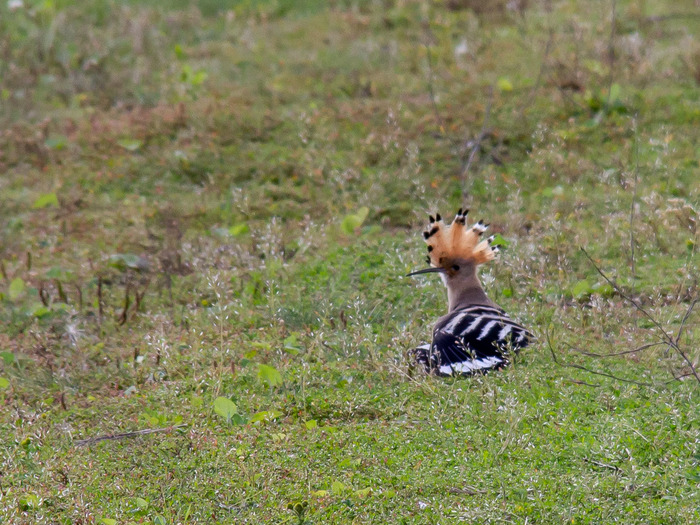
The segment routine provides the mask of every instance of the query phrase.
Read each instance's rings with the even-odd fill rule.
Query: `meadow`
[[[700,193],[700,18],[695,2],[505,0],[426,2],[407,0],[115,1],[23,0],[0,5],[0,524],[358,523],[685,524],[700,523],[700,331],[698,231]],[[404,277],[425,265],[422,235],[429,212],[450,218],[463,205],[490,224],[504,250],[479,273],[489,296],[538,337],[506,370],[472,378],[442,379],[428,376],[411,364],[407,350],[429,340],[433,323],[446,309],[445,289],[435,276]]]

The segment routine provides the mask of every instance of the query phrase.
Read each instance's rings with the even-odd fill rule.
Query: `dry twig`
[[[167,427],[152,429],[147,429],[123,433],[107,435],[76,441],[74,446],[80,446],[91,445],[102,441],[123,439],[164,432],[171,432],[172,430],[182,428],[188,426],[185,424],[176,425]]]
[[[428,93],[438,126],[442,135],[445,136],[452,142],[453,146],[457,146],[456,142],[450,136],[446,134],[446,127],[438,109],[437,105],[435,92],[433,83],[434,73],[431,50],[430,45],[427,43],[425,44],[428,70]]]
[[[635,257],[635,241],[634,230],[635,208],[637,198],[639,167],[639,149],[637,129],[637,120],[635,116],[634,123],[634,152],[635,158],[634,181],[632,200],[630,208],[630,217],[629,221],[630,225],[630,236],[629,240],[630,244],[630,254],[631,274],[633,280],[636,274]]]
[[[612,88],[614,80],[615,52],[614,42],[615,38],[616,20],[617,16],[616,11],[616,0],[612,0],[611,28],[608,45],[609,63],[608,90],[608,96],[606,106],[609,110],[611,100]]]
[[[582,246],[581,250],[596,270],[613,288],[618,294],[631,304],[647,318],[661,333],[662,340],[677,352],[690,368],[692,374],[700,384],[700,376],[693,363],[688,356],[680,347],[678,343],[660,324],[653,316],[636,301],[630,297],[612,280],[607,276],[593,260]],[[687,311],[684,321],[684,323],[694,306],[696,301],[693,301]]]
[[[466,197],[466,178],[475,157],[476,153],[480,148],[483,140],[489,132],[488,126],[493,99],[493,85],[489,89],[488,99],[485,111],[484,118],[479,135],[474,140],[466,142],[465,146],[471,146],[471,150],[467,159],[463,165],[460,173],[460,177],[462,184],[462,193],[463,201]]]
[[[583,460],[588,463],[592,464],[599,467],[609,469],[614,471],[618,473],[622,472],[620,468],[616,466],[607,464],[584,457]]]
[[[550,339],[548,329],[545,333],[549,350],[555,363],[559,366],[581,370],[592,374],[601,376],[627,383],[635,384],[641,386],[654,387],[655,385],[648,383],[620,377],[604,372],[596,371],[580,365],[572,363],[564,363],[559,361],[557,357]]]

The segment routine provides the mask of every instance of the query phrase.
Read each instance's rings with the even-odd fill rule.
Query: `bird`
[[[423,366],[428,373],[443,377],[452,376],[468,376],[503,368],[509,364],[511,357],[535,339],[533,333],[514,320],[500,307],[488,298],[477,275],[477,267],[494,259],[500,248],[494,242],[494,235],[482,240],[482,236],[489,226],[481,220],[467,227],[467,216],[470,210],[460,208],[450,225],[446,225],[440,214],[430,215],[428,229],[422,233],[428,249],[427,261],[430,267],[409,273],[408,276],[432,273],[438,273],[447,289],[448,313],[438,319],[434,327],[431,343],[421,345],[411,351],[416,362]]]

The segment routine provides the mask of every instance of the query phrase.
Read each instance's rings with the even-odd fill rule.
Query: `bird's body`
[[[509,361],[509,356],[527,345],[533,335],[521,325],[514,321],[499,307],[484,305],[472,305],[452,311],[439,319],[434,327],[432,344],[423,345],[415,349],[415,359],[430,372],[441,376],[466,375],[506,366]]]
[[[460,210],[451,225],[446,226],[438,214],[436,219],[430,217],[430,229],[424,233],[428,248],[430,268],[411,274],[439,272],[448,290],[448,313],[439,319],[434,327],[432,343],[418,346],[413,352],[414,358],[430,373],[442,376],[469,375],[503,367],[509,363],[510,356],[529,344],[533,337],[532,333],[513,320],[499,307],[488,298],[476,274],[476,267],[495,258],[498,247],[492,245],[493,237],[481,242],[480,237],[487,228],[481,221],[466,229],[466,213]]]

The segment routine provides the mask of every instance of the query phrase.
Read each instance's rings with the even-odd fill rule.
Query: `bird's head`
[[[475,275],[477,267],[493,259],[498,251],[498,246],[492,246],[493,236],[485,240],[479,240],[488,227],[481,220],[469,227],[466,226],[466,217],[469,211],[460,209],[450,225],[445,225],[439,213],[435,217],[429,216],[429,227],[423,234],[427,246],[428,254],[427,261],[431,267],[407,274],[410,276],[427,273],[439,273],[447,285],[455,281],[468,278]]]

